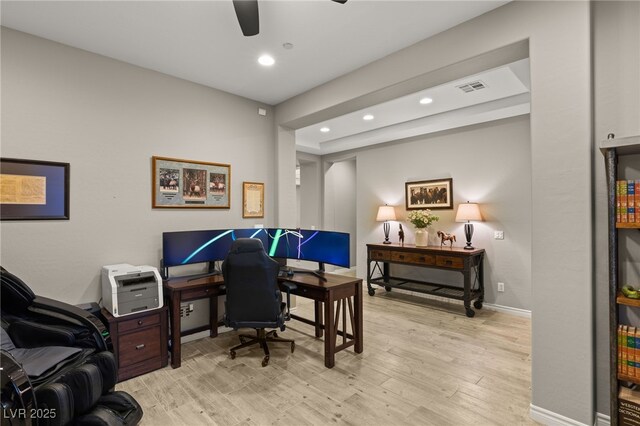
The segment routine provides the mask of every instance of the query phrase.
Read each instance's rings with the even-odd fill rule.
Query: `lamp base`
[[[471,245],[471,240],[473,233],[474,229],[473,224],[469,223],[465,223],[464,225],[464,229],[466,240],[466,246],[463,248],[466,250],[473,250],[476,248]]]
[[[384,240],[383,244],[391,244],[391,242],[389,239],[390,225],[388,221],[385,221],[383,225],[384,234],[385,236],[385,242]]]

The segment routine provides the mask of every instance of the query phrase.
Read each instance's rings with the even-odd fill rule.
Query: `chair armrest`
[[[280,282],[280,286],[283,287],[286,293],[286,297],[287,303],[286,301],[287,311],[285,317],[287,321],[291,319],[290,308],[290,299],[291,291],[297,289],[297,285],[293,283],[284,281],[285,282]]]
[[[63,328],[44,324],[26,320],[18,320],[10,324],[7,331],[11,339],[18,348],[32,348],[48,346],[60,346],[73,347],[76,343],[76,339],[73,332]]]
[[[82,309],[72,305],[52,299],[41,296],[36,296],[30,309],[35,312],[61,319],[68,322],[86,327],[93,336],[95,343],[95,348],[100,351],[104,350],[108,350],[108,340],[110,340],[110,336],[108,331],[102,322],[96,317],[90,313]]]

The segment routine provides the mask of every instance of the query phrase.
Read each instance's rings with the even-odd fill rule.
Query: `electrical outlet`
[[[499,240],[503,240],[504,238],[504,231],[494,231],[494,239]]]
[[[503,292],[505,291],[504,284],[505,283],[499,282],[497,283],[498,287],[498,292]]]

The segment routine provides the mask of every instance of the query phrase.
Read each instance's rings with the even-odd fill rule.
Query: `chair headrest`
[[[32,303],[36,296],[30,288],[19,278],[0,266],[1,299],[2,303],[2,310],[11,313],[18,313],[27,309]]]
[[[258,252],[265,251],[261,240],[253,238],[239,238],[233,242],[230,249],[230,253],[245,253]]]

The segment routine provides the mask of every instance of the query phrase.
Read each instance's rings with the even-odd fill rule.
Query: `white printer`
[[[162,279],[156,267],[148,266],[135,266],[128,264],[103,265],[101,278],[102,286],[102,297],[103,305],[114,317],[118,317],[163,307]]]

